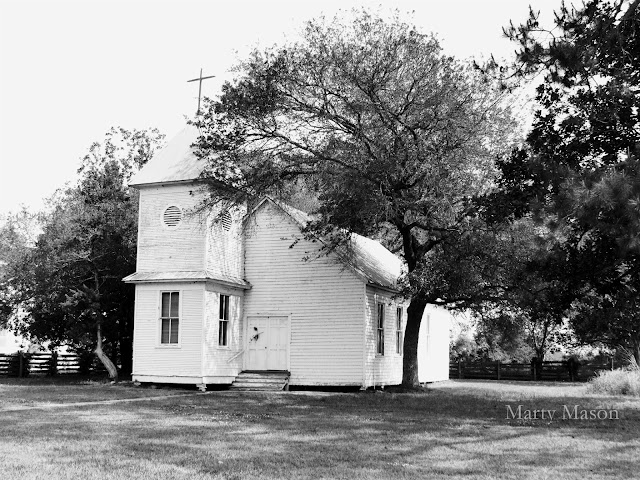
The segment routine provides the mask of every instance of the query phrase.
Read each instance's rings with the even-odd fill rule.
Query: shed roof
[[[199,129],[192,125],[188,125],[175,136],[144,165],[131,179],[130,185],[135,186],[150,184],[192,181],[199,177],[206,164],[195,155],[192,145],[196,142],[199,135]]]
[[[236,287],[243,289],[248,289],[252,286],[243,279],[214,273],[208,270],[202,270],[198,271],[173,271],[151,272],[137,272],[128,276],[123,279],[124,282],[129,283],[162,282],[187,281],[210,281]]]
[[[377,286],[397,290],[397,282],[402,272],[403,261],[377,241],[352,232],[349,245],[337,248],[336,252],[339,257],[369,283]],[[254,209],[251,214],[268,201],[274,204],[303,228],[312,220],[312,216],[304,212],[267,196]]]

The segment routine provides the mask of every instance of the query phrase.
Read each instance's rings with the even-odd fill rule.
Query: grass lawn
[[[0,415],[6,410],[26,409],[36,407],[48,407],[63,404],[130,399],[172,395],[183,395],[190,392],[183,389],[153,389],[133,388],[130,383],[112,385],[107,381],[84,379],[69,375],[57,377],[34,377],[21,379],[15,378],[0,377]]]
[[[0,479],[101,479],[318,478],[530,478],[541,479],[638,478],[640,470],[640,399],[586,394],[584,385],[467,381],[451,381],[433,386],[424,393],[395,393],[389,392],[339,393],[295,392],[274,394],[223,392],[200,393],[176,389],[153,389],[89,382],[81,383],[34,380],[0,379]],[[574,409],[618,411],[619,420],[562,418],[565,404],[573,415]],[[528,410],[556,410],[554,419],[525,419]],[[510,418],[506,404],[516,413],[519,404],[522,418]],[[127,401],[95,404],[82,402],[127,399]]]

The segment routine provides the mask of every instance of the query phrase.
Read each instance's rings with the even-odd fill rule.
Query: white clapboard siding
[[[364,290],[362,281],[333,257],[315,257],[320,244],[302,239],[299,226],[270,202],[265,202],[249,220],[245,229],[245,274],[252,287],[246,294],[244,316],[290,316],[290,336],[289,367],[291,374],[290,382],[294,385],[350,384],[361,385],[363,378],[363,354]],[[308,262],[303,257],[312,257]]]
[[[451,313],[444,308],[431,305],[428,305],[425,309],[420,328],[418,348],[418,363],[419,369],[418,373],[420,382],[432,382],[446,380],[449,378],[449,339],[451,324]]]
[[[166,284],[144,284],[136,285],[136,297],[134,331],[134,380],[137,375],[147,375],[167,377],[167,383],[171,382],[171,377],[190,377],[202,375],[202,324],[204,300],[204,284],[188,283],[168,283]],[[180,302],[179,347],[160,345],[160,294],[165,291],[180,291]]]
[[[206,222],[201,216],[194,213],[194,209],[201,198],[197,187],[187,184],[157,186],[140,188],[140,204],[137,265],[137,272],[185,271],[205,269],[205,238]],[[176,228],[168,228],[163,221],[163,215],[168,206],[178,206],[182,212],[182,221]]]
[[[218,377],[222,384],[230,377],[234,377],[241,372],[243,358],[241,353],[243,349],[241,305],[242,301],[241,292],[207,286],[205,294],[206,312],[203,329],[204,358],[203,375],[207,377]],[[219,301],[221,293],[230,296],[228,335],[228,346],[219,346]]]
[[[212,212],[207,222],[207,246],[206,267],[208,271],[217,276],[240,278],[244,278],[244,273],[242,229],[242,219],[247,209],[237,208],[230,211],[231,222],[229,230],[225,229],[225,225],[217,219],[217,212]]]
[[[366,367],[365,386],[393,385],[400,384],[402,380],[403,359],[402,355],[396,353],[396,307],[403,307],[403,317],[402,328],[404,332],[406,324],[406,305],[393,298],[393,294],[383,290],[368,286],[366,290],[367,294],[366,305],[366,316],[367,320],[365,337]],[[384,355],[377,355],[377,309],[376,304],[379,302],[384,304],[385,311],[384,332]]]

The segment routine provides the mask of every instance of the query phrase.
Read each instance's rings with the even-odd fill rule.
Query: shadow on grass
[[[115,406],[85,407],[53,413],[44,412],[29,416],[14,412],[2,418],[2,453],[25,444],[38,446],[44,471],[62,465],[74,465],[79,472],[99,469],[114,478],[126,478],[129,471],[183,478],[250,478],[404,478],[472,476],[478,478],[531,478],[536,477],[579,478],[602,477],[633,478],[639,466],[640,403],[573,394],[570,388],[561,396],[532,395],[530,387],[506,391],[461,384],[420,393],[405,394],[388,392],[339,394],[316,393],[276,394],[217,392],[206,395]],[[619,420],[527,420],[506,418],[508,401],[529,409],[561,410],[563,405],[578,405],[586,409],[621,407]],[[97,465],[93,459],[97,454],[103,460]]]

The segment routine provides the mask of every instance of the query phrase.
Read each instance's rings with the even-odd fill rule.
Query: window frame
[[[395,337],[396,343],[396,354],[402,356],[403,354],[403,338],[404,308],[401,306],[396,306],[396,328],[395,333],[396,339]]]
[[[182,335],[181,331],[182,325],[182,299],[183,295],[181,290],[163,290],[159,291],[158,320],[157,346],[160,348],[180,348],[181,346]],[[176,294],[178,298],[177,316],[171,316],[171,294]],[[169,316],[163,316],[163,294],[169,294]],[[163,324],[165,320],[169,320],[169,342],[163,342]],[[171,342],[171,325],[173,320],[177,320],[177,342]]]
[[[218,347],[227,349],[230,348],[230,340],[229,336],[230,330],[230,309],[231,295],[219,293],[218,298],[219,305],[218,312],[219,312],[218,319]],[[225,343],[221,343],[223,339]],[[223,331],[224,333],[224,339],[223,336]]]
[[[385,338],[385,321],[386,313],[385,304],[382,302],[376,302],[376,330],[375,328],[376,336],[376,356],[381,357],[385,355],[384,350]]]

